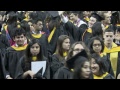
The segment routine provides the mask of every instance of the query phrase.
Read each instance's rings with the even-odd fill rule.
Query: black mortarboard
[[[70,59],[66,61],[68,68],[73,69],[74,67],[75,62],[79,60],[81,56],[87,58],[89,58],[85,50],[82,50],[82,51],[74,56]]]
[[[96,18],[98,20],[96,21],[100,21],[104,20],[104,18],[100,16],[100,15],[96,13],[92,13],[91,16],[92,17]]]

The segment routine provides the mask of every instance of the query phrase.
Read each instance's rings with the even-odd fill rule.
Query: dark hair
[[[114,30],[113,30],[109,28],[103,31],[105,32],[103,33],[108,32],[113,32],[114,34]]]
[[[14,36],[13,36],[15,39],[15,36],[20,35],[24,34],[22,35],[26,36],[25,30],[22,28],[17,28],[19,27],[15,28],[14,29]]]
[[[55,17],[57,18],[51,19],[49,21],[48,26],[50,31],[52,31],[54,27],[58,28],[60,25],[60,17]]]
[[[30,41],[26,49],[25,58],[25,66],[24,70],[29,70],[31,67],[32,57],[32,53],[31,55],[30,49],[32,46],[32,45],[37,43],[40,47],[40,50],[39,54],[37,56],[37,60],[41,60],[42,62],[43,58],[42,49],[41,48],[42,48],[41,44],[40,44],[38,39],[34,39]]]
[[[101,36],[99,37],[103,38],[103,32],[101,24],[101,22],[95,22],[92,27],[92,37],[97,36]]]
[[[34,20],[37,19],[38,19],[38,14],[35,12],[31,12],[29,13],[30,19]]]
[[[23,28],[24,29],[26,33],[30,32],[30,27],[26,21],[22,21],[21,24],[21,28]]]
[[[101,57],[99,57],[101,56],[95,53],[93,53],[92,56],[93,59],[95,59],[95,61],[99,66],[100,70],[99,71],[99,76],[100,76],[106,73],[107,72],[107,68],[105,62],[105,58]]]
[[[73,79],[84,79],[82,75],[81,77],[82,69],[83,65],[84,67],[85,62],[89,62],[89,60],[87,58],[80,56],[78,60],[75,61],[75,63],[73,75]],[[90,76],[88,79],[90,79],[92,77]],[[92,72],[91,71],[91,73],[92,73]]]
[[[57,42],[56,54],[58,54],[58,56],[63,57],[63,50],[62,45],[65,39],[70,39],[69,36],[65,35],[60,35]]]
[[[37,24],[39,20],[40,21],[43,22],[42,19],[35,19],[31,22],[34,24]]]
[[[32,39],[28,44],[27,48],[26,49],[26,55],[27,59],[31,58],[32,55],[31,54],[30,49],[33,45],[37,43],[40,47],[40,53],[37,55],[38,59],[38,60],[42,60],[43,58],[42,46],[39,41],[38,39]]]
[[[14,12],[10,12],[9,15],[9,19],[7,20],[7,24],[11,24],[9,25],[13,24],[17,24],[17,19],[18,21],[17,14]]]
[[[102,46],[102,49],[100,53],[103,52],[104,48],[104,42],[100,37],[96,36],[97,37],[94,37],[90,39],[90,43],[88,45],[89,50],[90,48],[90,53],[95,53],[95,51],[93,49],[93,44],[95,40],[99,40]]]
[[[72,44],[68,52],[67,59],[68,60],[73,56],[73,52],[74,48],[77,44],[81,44],[85,50],[89,57],[90,57],[90,53],[89,49],[85,44],[84,42],[80,41],[78,42],[76,42]]]

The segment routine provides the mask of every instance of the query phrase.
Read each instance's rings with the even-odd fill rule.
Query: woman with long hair
[[[32,79],[30,78],[34,79],[32,78],[43,79],[50,79],[50,78],[49,63],[46,57],[43,56],[42,50],[42,46],[37,39],[32,39],[34,40],[30,41],[26,49],[26,53],[25,56],[21,57],[20,61],[18,63],[17,68],[16,72],[17,70],[16,75],[16,79]],[[33,62],[37,62],[38,61],[46,61],[45,66],[46,70],[45,68],[45,71],[43,75],[41,73],[37,73],[37,74],[31,70],[31,63]]]

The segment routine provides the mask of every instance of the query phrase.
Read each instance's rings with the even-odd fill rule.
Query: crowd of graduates
[[[0,11],[0,79],[120,79],[120,11]],[[32,63],[38,61],[45,61],[45,70],[43,73],[40,68],[36,74],[32,69]]]

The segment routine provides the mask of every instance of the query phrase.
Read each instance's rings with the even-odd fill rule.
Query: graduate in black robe
[[[73,72],[68,68],[69,67],[64,66],[60,68],[56,71],[56,72],[53,77],[53,79],[72,79]]]
[[[29,42],[27,49],[26,47],[26,52],[25,56],[21,57],[21,58],[17,65],[16,75],[15,79],[34,79],[32,78],[41,79],[50,79],[50,73],[49,62],[47,58],[45,57],[44,56],[42,52],[42,46],[37,39],[33,39],[33,40]],[[31,66],[32,68],[31,64],[32,62],[36,62],[37,61],[46,61],[46,68],[44,73],[42,76],[42,71],[40,70],[39,69],[38,73],[35,74],[32,70],[31,72]],[[34,75],[32,74],[33,72],[34,74]]]
[[[59,14],[56,14],[57,11],[53,12],[55,11],[50,11],[48,12],[49,16],[48,16],[50,19],[48,23],[48,28],[50,33],[48,37],[48,53],[50,58],[52,54],[53,55],[55,52],[57,44],[58,37],[61,35],[64,35],[64,30],[62,24],[61,26],[60,18]]]
[[[103,19],[104,20],[101,16],[96,13],[92,13],[90,17],[90,19],[88,23],[88,27],[86,28],[81,28],[81,31],[85,31],[81,33],[83,34],[82,35],[78,37],[82,38],[80,40],[86,43],[87,44],[88,43],[88,39],[91,38],[92,34],[92,26],[93,26],[95,22],[99,21],[100,23]],[[95,20],[95,21],[94,22],[94,20]],[[79,33],[79,35],[80,35],[80,34]]]
[[[3,29],[5,30],[2,30],[3,35],[4,34],[7,34],[7,30],[11,39],[12,39],[14,35],[13,31],[14,33],[14,28],[17,27],[17,15],[14,11],[10,11],[5,14],[9,17],[6,17],[6,23],[5,21],[6,25]]]
[[[104,49],[104,43],[102,39],[103,38],[101,38],[98,36],[92,38],[88,41],[90,42],[88,45],[89,50],[90,48],[90,52],[91,54],[95,53],[99,55],[101,56],[99,57],[103,57],[103,61],[105,62],[107,68],[107,72],[114,76],[113,70],[111,64],[109,57],[104,53],[102,53]],[[95,45],[99,44],[98,45],[98,46]],[[98,42],[95,42],[96,41]],[[99,47],[99,45],[100,45],[100,46]]]
[[[61,19],[64,24],[65,32],[66,32],[69,37],[70,35],[71,40],[72,38],[73,43],[76,41],[80,41],[80,38],[83,32],[82,31],[83,29],[84,31],[87,26],[87,24],[81,20],[79,18],[78,22],[79,20],[78,25],[73,25],[75,24],[71,22],[66,15],[62,14]],[[78,14],[76,12],[73,13]]]
[[[103,59],[104,58],[101,58],[98,54],[94,53],[93,55],[92,53],[91,66],[91,71],[92,69],[94,79],[115,79],[114,75],[113,77],[110,73],[108,73],[106,64],[105,63]],[[99,69],[98,70],[98,68],[99,68]]]
[[[80,60],[78,58],[79,56],[83,56],[88,58],[88,56],[85,50],[84,50],[80,52],[74,56],[67,60],[63,67],[59,68],[54,75],[53,79],[73,79],[73,75],[74,69],[77,63],[75,62]]]
[[[13,78],[14,80],[15,76],[15,75],[17,64],[20,58],[25,54],[25,50],[27,46],[28,45],[23,43],[25,43],[25,37],[26,39],[25,34],[25,33],[24,29],[20,28],[15,28],[14,37],[15,38],[13,38],[16,43],[12,46],[8,48],[7,49],[4,60],[5,72],[4,72],[6,80],[7,79]]]
[[[48,42],[46,34],[42,32],[43,26],[43,24],[41,20],[40,19],[37,19],[33,20],[33,26],[30,27],[33,27],[34,30],[29,32],[29,34],[27,36],[29,40],[36,39],[38,39],[40,44],[44,45],[43,46],[42,50],[43,48],[43,53],[45,57],[48,57]]]
[[[65,35],[61,35],[61,37],[60,35],[57,42],[57,46],[56,51],[51,57],[51,77],[52,79],[55,73],[60,67],[64,66],[65,62],[65,59],[67,55],[70,48],[70,40],[69,36]]]
[[[0,33],[0,49],[2,52],[0,53],[5,54],[6,50],[10,45],[8,41],[8,40],[5,35],[1,33],[1,30]],[[0,23],[0,30],[2,26]]]

